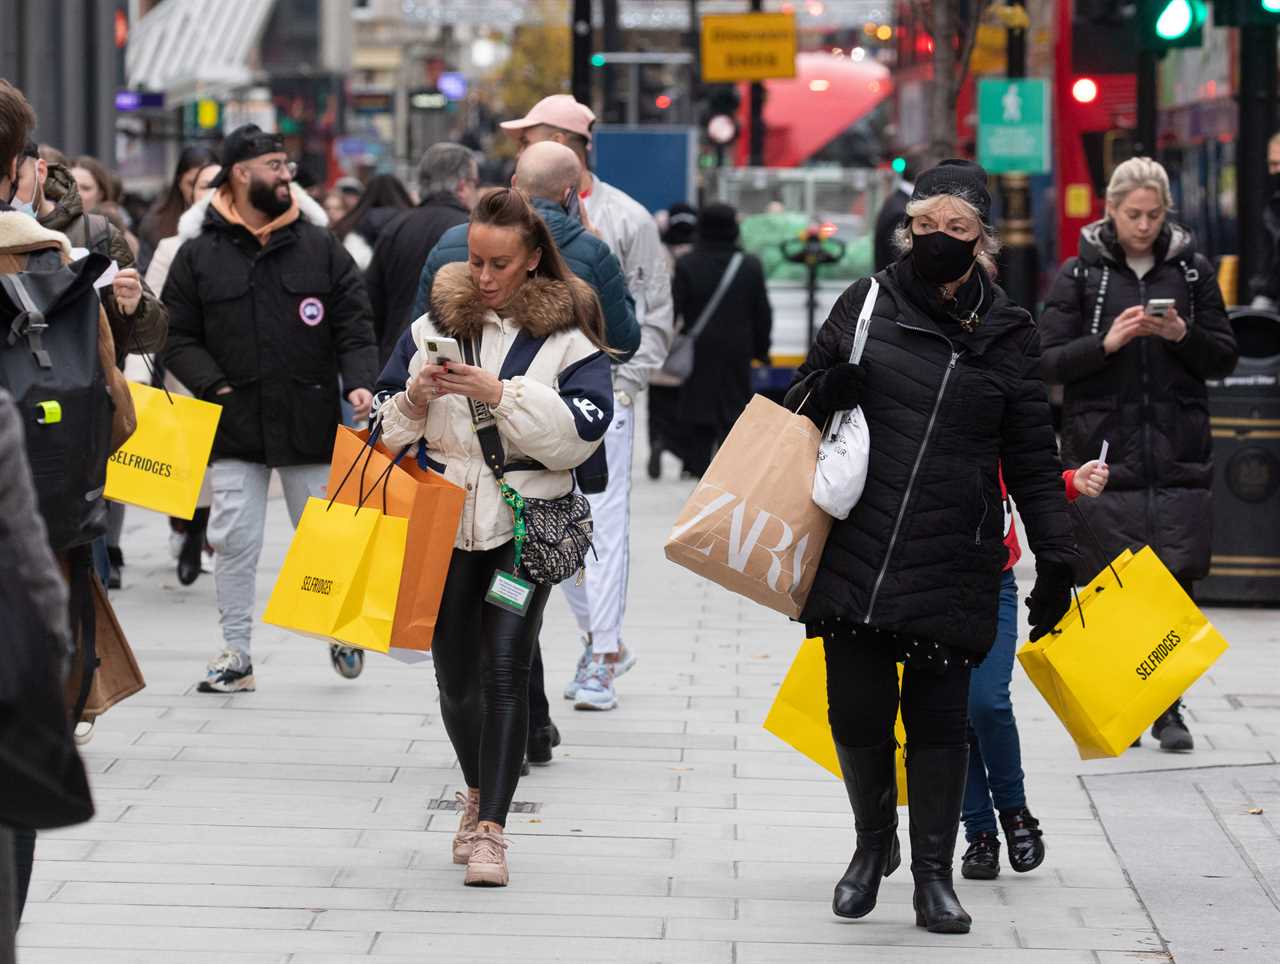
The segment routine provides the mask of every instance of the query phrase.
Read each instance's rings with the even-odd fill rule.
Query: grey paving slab
[[[323,645],[258,623],[253,644],[259,692],[225,697],[194,692],[203,664],[219,647],[212,579],[180,588],[166,550],[167,523],[134,509],[126,516],[126,586],[114,599],[148,679],[148,689],[103,717],[87,755],[100,808],[94,823],[41,837],[28,917],[19,937],[22,964],[419,964],[428,960],[698,964],[901,964],[1068,964],[1280,960],[1271,894],[1280,871],[1274,765],[1280,757],[1280,621],[1261,611],[1220,609],[1209,614],[1233,646],[1187,696],[1187,714],[1200,745],[1194,755],[1164,755],[1150,744],[1110,761],[1080,761],[1064,730],[1020,671],[1013,682],[1030,802],[1047,833],[1048,859],[1035,873],[957,885],[976,922],[969,936],[930,935],[915,926],[906,867],[884,882],[877,912],[858,922],[830,915],[831,886],[847,862],[854,835],[843,786],[760,727],[802,636],[799,627],[666,563],[660,544],[691,485],[636,477],[633,500],[633,575],[625,638],[641,661],[618,685],[622,705],[610,714],[577,714],[558,695],[580,651],[577,628],[560,593],[553,594],[542,636],[552,713],[564,737],[554,764],[522,780],[515,797],[536,810],[510,817],[512,886],[499,892],[464,889],[449,853],[456,814],[428,807],[463,787],[440,717],[431,666],[407,667],[373,655],[359,681],[342,681],[331,671]],[[273,501],[258,583],[260,612],[290,539],[282,503]],[[1029,555],[1016,570],[1025,593],[1035,572]],[[1205,777],[1207,765],[1232,767],[1230,779]]]
[[[1251,963],[1276,960],[1280,945],[1280,797],[1280,764],[1251,767],[1208,767],[1167,772],[1088,777],[1085,781],[1114,846],[1146,909],[1178,961],[1221,959]]]

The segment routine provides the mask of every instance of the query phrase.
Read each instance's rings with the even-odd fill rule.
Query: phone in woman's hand
[[[464,363],[462,352],[457,340],[449,337],[423,336],[418,347],[426,359],[428,364],[443,365],[449,360],[460,364]]]

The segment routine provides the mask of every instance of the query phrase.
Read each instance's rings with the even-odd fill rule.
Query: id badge
[[[522,617],[526,615],[533,595],[534,586],[515,575],[500,570],[495,573],[489,589],[485,597],[485,601]]]

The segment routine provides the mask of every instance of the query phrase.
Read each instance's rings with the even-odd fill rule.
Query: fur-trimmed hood
[[[64,234],[41,225],[29,215],[9,209],[0,210],[0,254],[23,254],[58,247],[69,261],[71,254],[71,246]]]
[[[203,199],[194,203],[179,218],[177,236],[185,241],[202,235],[209,207],[216,191],[210,190]],[[300,218],[317,226],[327,228],[329,224],[328,216],[321,205],[296,183],[291,183],[291,194],[299,209]]]
[[[542,276],[535,276],[522,285],[504,313],[534,337],[541,339],[559,332],[575,329],[574,297],[569,284],[577,286],[577,297],[589,297],[593,292],[576,277],[568,283]],[[442,266],[435,276],[430,298],[430,315],[433,326],[443,334],[456,338],[468,338],[480,333],[492,309],[485,306],[471,277],[469,265],[463,261]]]

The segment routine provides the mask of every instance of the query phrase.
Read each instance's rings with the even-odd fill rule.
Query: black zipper
[[[925,434],[917,454],[884,557],[882,565],[876,579],[864,619],[864,624],[869,624],[882,583],[885,577],[922,461],[930,440],[945,391],[960,355],[951,340],[939,332],[897,322],[900,327],[939,338],[946,342],[952,353],[937,393]]]

